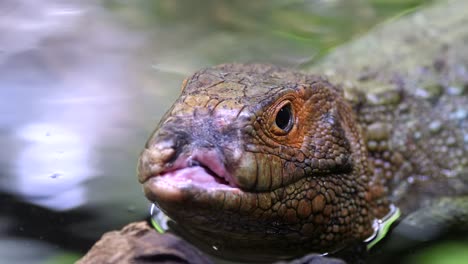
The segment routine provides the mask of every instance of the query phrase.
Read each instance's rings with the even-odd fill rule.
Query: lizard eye
[[[283,134],[288,133],[292,128],[294,124],[294,120],[293,113],[291,108],[291,104],[288,102],[285,104],[277,111],[275,119],[275,123],[277,127],[281,131],[277,131],[282,133]]]

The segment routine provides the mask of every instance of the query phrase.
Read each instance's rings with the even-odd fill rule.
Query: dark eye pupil
[[[278,111],[275,121],[277,126],[281,129],[287,131],[289,131],[291,127],[292,123],[292,117],[291,108],[290,104],[288,104],[284,106]]]

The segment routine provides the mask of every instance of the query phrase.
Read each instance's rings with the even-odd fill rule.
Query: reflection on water
[[[140,92],[128,68],[131,57],[142,43],[138,35],[118,25],[108,12],[91,2],[77,1],[15,1],[0,1],[0,51],[0,109],[3,115],[0,119],[2,150],[0,158],[2,166],[0,181],[1,201],[0,221],[4,227],[0,231],[0,255],[9,257],[16,262],[40,262],[67,248],[74,250],[89,246],[102,232],[130,221],[143,218],[147,207],[134,176],[134,163],[145,133],[131,130],[135,125],[131,118],[135,111]],[[28,251],[28,255],[23,254],[24,249]]]
[[[4,152],[2,156],[11,172],[2,178],[1,187],[5,192],[12,193],[30,202],[55,210],[71,209],[84,204],[88,195],[84,183],[91,178],[99,175],[99,170],[96,165],[98,159],[97,146],[116,135],[110,131],[129,110],[128,92],[124,90],[127,82],[123,74],[129,54],[118,54],[118,50],[130,50],[131,42],[115,42],[111,40],[123,38],[126,33],[119,30],[105,20],[89,21],[95,16],[85,4],[75,5],[51,1],[46,4],[35,1],[2,2],[2,10],[6,15],[0,26],[5,29],[7,37],[2,42],[3,49],[0,70],[2,98],[2,110],[10,114],[1,120],[8,139],[17,143],[10,152]]]
[[[28,146],[21,151],[15,161],[15,172],[16,176],[10,184],[9,189],[24,198],[29,202],[55,210],[66,210],[74,208],[83,204],[86,200],[86,191],[83,185],[83,181],[96,174],[92,167],[91,157],[93,142],[87,142],[78,134],[71,129],[60,125],[60,123],[55,124],[49,123],[33,123],[19,129],[17,134],[20,139],[28,142]]]
[[[198,68],[224,62],[270,62],[295,67],[315,59],[332,47],[365,30],[386,16],[414,6],[420,2],[389,4],[385,1],[338,0],[332,1],[250,1],[206,1],[200,2],[172,1],[117,1],[1,0],[0,6],[0,142],[2,149],[0,156],[0,254],[16,262],[40,262],[64,251],[80,252],[87,249],[103,232],[146,217],[148,204],[135,177],[135,164],[140,150],[155,124],[177,95],[183,78]]]
[[[2,37],[1,41],[2,47],[2,59],[16,53],[20,53],[27,50],[36,48],[45,37],[50,37],[51,33],[58,34],[62,34],[67,32],[69,28],[84,11],[82,6],[74,5],[70,3],[65,4],[60,1],[48,1],[44,6],[44,3],[32,0],[25,0],[19,1],[11,0],[1,1],[0,11],[1,17],[0,29],[2,33]]]

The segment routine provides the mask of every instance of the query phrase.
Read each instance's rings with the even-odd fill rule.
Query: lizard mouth
[[[150,178],[150,179],[156,177],[161,181],[172,186],[182,188],[191,185],[198,188],[207,190],[214,189],[236,188],[237,187],[230,179],[225,173],[221,174],[215,172],[211,167],[212,167],[195,160],[187,160],[187,166],[174,169],[169,171],[163,172]]]
[[[174,201],[181,201],[196,190],[205,192],[230,191],[240,191],[239,187],[235,182],[232,177],[218,157],[211,152],[196,152],[188,156],[179,157],[172,165],[161,170],[145,170],[147,175],[142,175],[145,193],[154,201],[159,199]],[[152,166],[146,163],[146,166]]]

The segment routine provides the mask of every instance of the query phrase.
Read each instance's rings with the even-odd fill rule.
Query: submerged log
[[[171,234],[160,234],[153,229],[147,222],[136,222],[128,225],[119,231],[112,231],[105,234],[90,250],[84,257],[77,262],[78,264],[99,263],[179,263],[212,263],[210,259],[204,255],[193,246],[181,239]]]

